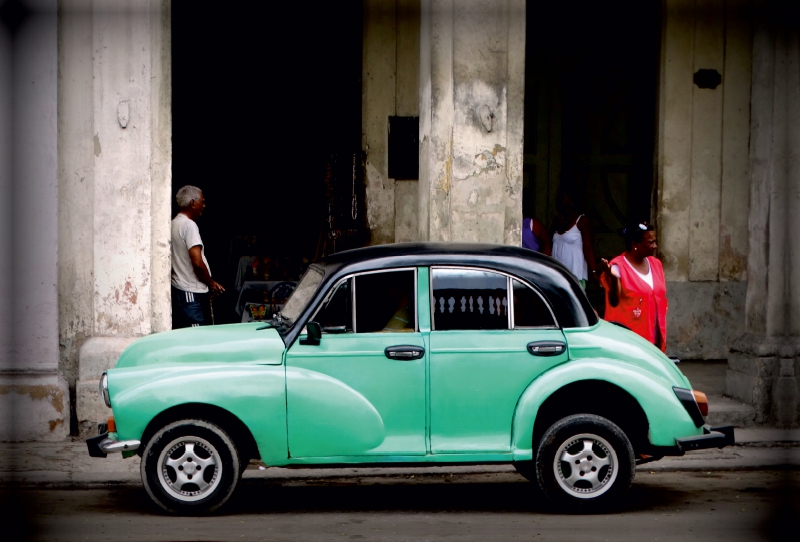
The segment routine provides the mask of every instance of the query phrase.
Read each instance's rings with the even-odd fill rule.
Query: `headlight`
[[[99,384],[99,390],[104,402],[107,407],[111,407],[110,399],[108,389],[108,379],[107,374],[108,373],[104,372],[101,377]]]

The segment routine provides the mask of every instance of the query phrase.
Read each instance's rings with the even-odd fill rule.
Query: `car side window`
[[[506,276],[486,271],[459,269],[440,269],[434,268],[432,274],[432,309],[433,325],[435,330],[458,330],[509,329],[508,280]]]
[[[314,318],[315,321],[319,323],[323,333],[345,333],[353,331],[352,322],[352,286],[351,288],[352,277],[336,285],[334,292],[326,299]]]
[[[355,318],[356,322],[355,329],[356,333],[386,332],[411,332],[416,330],[415,277],[415,271],[410,269],[363,274],[355,277],[355,293],[356,307]]]
[[[514,328],[557,327],[549,308],[540,295],[530,287],[513,278],[513,313]]]

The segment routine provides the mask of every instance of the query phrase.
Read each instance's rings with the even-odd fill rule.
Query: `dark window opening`
[[[419,176],[419,117],[406,117],[390,116],[389,121],[388,150],[388,176],[393,179],[400,180],[418,180]]]

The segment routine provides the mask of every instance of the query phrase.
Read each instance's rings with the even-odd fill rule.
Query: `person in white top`
[[[209,290],[212,295],[224,292],[224,288],[212,278],[209,266],[204,253],[204,247],[196,221],[202,214],[205,207],[205,201],[201,189],[187,184],[176,193],[176,201],[180,210],[171,223],[171,245],[172,267],[171,280],[172,286],[173,328],[192,327],[209,324],[210,301]]]
[[[592,236],[587,218],[583,214],[579,214],[569,194],[564,190],[560,190],[556,199],[556,207],[557,213],[552,226],[553,237],[552,248],[552,257],[566,266],[581,283],[584,288],[589,277],[596,277],[595,262],[592,244]]]

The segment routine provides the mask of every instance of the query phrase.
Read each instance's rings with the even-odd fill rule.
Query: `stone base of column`
[[[794,339],[761,337],[747,334],[733,344],[731,348],[726,376],[726,394],[745,403],[753,405],[756,411],[756,423],[773,425],[786,428],[800,427],[800,387],[798,386],[800,341]]]
[[[99,380],[103,372],[114,367],[122,351],[138,337],[93,337],[85,342],[82,346],[79,353],[79,376],[76,386],[76,411],[80,436],[91,436],[96,434],[97,424],[106,422],[107,418],[112,414],[112,410],[106,406],[99,392]]]
[[[66,380],[57,372],[14,371],[0,374],[0,441],[11,442],[44,441],[60,441],[66,439],[69,434],[69,420],[70,412],[69,389]]]

